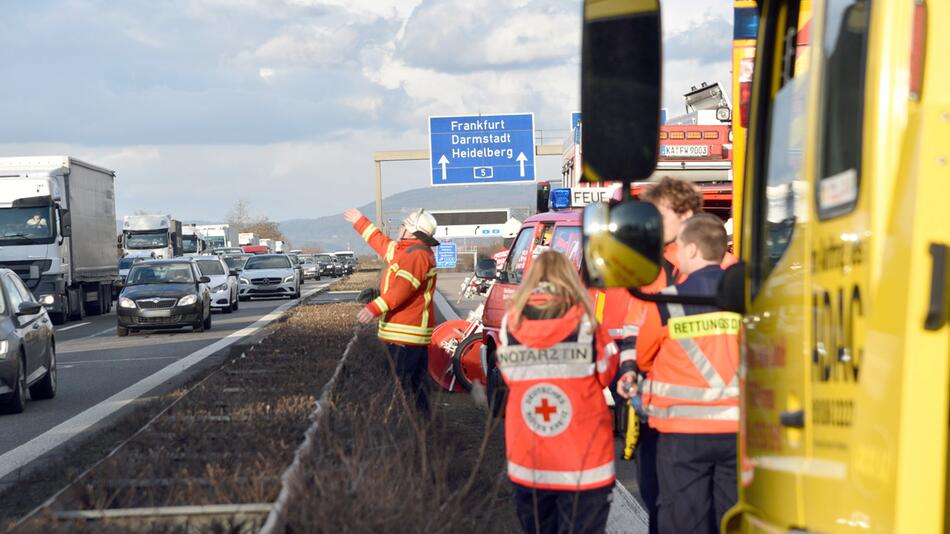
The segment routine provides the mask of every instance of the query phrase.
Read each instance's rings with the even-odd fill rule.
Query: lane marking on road
[[[62,328],[55,329],[56,333],[68,331],[76,328],[90,324],[92,323],[90,322],[84,322],[73,325],[72,325]]]
[[[249,326],[237,331],[174,362],[145,378],[23,444],[5,453],[0,456],[0,480],[65,443],[118,411],[140,397],[219,351],[256,332],[282,316],[287,310],[327,285],[317,287],[303,295],[301,299],[290,300],[274,309]]]
[[[85,337],[86,338],[100,337],[109,333],[115,333],[116,331],[116,327],[114,326],[109,328]]]
[[[110,364],[118,362],[150,361],[154,360],[173,359],[178,359],[178,356],[159,356],[155,357],[132,358],[116,359],[91,360],[77,361],[70,361],[68,366],[60,366],[60,368],[67,368],[77,364],[88,364],[95,363]]]

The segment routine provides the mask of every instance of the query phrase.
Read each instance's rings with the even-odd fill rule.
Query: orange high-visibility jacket
[[[606,328],[610,338],[619,343],[624,337],[624,327],[629,300],[633,298],[625,288],[590,288],[588,292],[595,309],[597,321]]]
[[[519,485],[542,489],[580,491],[612,485],[615,481],[612,421],[602,390],[609,384],[617,369],[618,350],[602,326],[594,328],[581,307],[577,305],[559,318],[535,320],[523,318],[518,328],[508,328],[514,322],[506,315],[500,330],[501,344],[496,353],[498,367],[509,388],[506,412],[506,441],[509,478]]]
[[[362,217],[353,225],[363,238],[386,262],[387,266],[380,281],[380,296],[367,305],[366,309],[379,319],[378,336],[382,341],[406,345],[429,345],[435,321],[433,297],[436,286],[436,275],[435,260],[431,248],[418,239],[405,239],[394,241],[385,236],[367,217]]]
[[[621,363],[620,374],[637,370],[636,361],[636,351],[637,337],[644,319],[648,303],[631,296],[626,303],[626,308],[622,322],[622,336],[618,342],[621,352]],[[662,268],[657,278],[650,284],[641,288],[642,293],[658,293],[666,287],[685,281],[687,277],[681,272],[676,264],[676,245],[674,241],[665,246]],[[720,265],[724,269],[734,264],[738,261],[735,256],[727,252]]]
[[[738,432],[739,414],[739,360],[738,337],[741,325],[741,315],[731,312],[723,312],[708,306],[662,303],[656,304],[648,303],[637,341],[637,365],[649,377],[640,385],[650,426],[661,432],[702,434]],[[666,288],[662,293],[703,296],[714,294],[723,271],[717,264],[695,271],[682,283]]]

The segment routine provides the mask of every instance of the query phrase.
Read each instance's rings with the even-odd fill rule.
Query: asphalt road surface
[[[58,391],[55,399],[28,402],[24,414],[0,416],[0,484],[10,482],[19,475],[23,467],[36,465],[67,442],[120,415],[136,399],[170,390],[198,369],[205,362],[273,321],[296,302],[285,299],[242,301],[238,311],[230,314],[214,311],[211,331],[196,334],[188,328],[170,331],[141,332],[122,338],[116,337],[116,314],[88,317],[80,322],[71,322],[57,328],[55,335],[58,361]],[[304,299],[329,285],[330,281],[307,282],[302,288]]]

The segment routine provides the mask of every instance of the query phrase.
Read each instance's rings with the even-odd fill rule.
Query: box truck
[[[38,156],[34,157],[0,157],[0,267],[11,269],[18,274],[40,303],[46,307],[55,322],[61,323],[71,318],[80,319],[86,314],[94,315],[108,312],[111,308],[112,287],[118,278],[118,268],[115,252],[115,215],[114,172],[67,156]]]

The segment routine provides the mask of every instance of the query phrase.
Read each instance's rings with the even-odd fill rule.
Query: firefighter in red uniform
[[[386,268],[380,283],[380,295],[364,307],[358,314],[358,320],[365,324],[378,317],[378,337],[386,344],[405,392],[414,398],[418,412],[427,416],[430,410],[427,378],[427,351],[435,321],[433,303],[433,296],[436,286],[436,272],[434,255],[430,247],[440,244],[432,237],[437,225],[433,216],[423,210],[416,210],[405,219],[399,229],[399,239],[393,242],[358,210],[352,208],[344,211],[344,217],[362,237],[386,261]]]
[[[719,311],[706,305],[643,304],[640,314],[642,321],[636,341],[635,361],[624,359],[618,391],[627,397],[636,391],[635,378],[636,368],[647,373],[647,379],[640,386],[650,426],[661,434],[657,443],[656,458],[659,484],[658,525],[660,533],[717,533],[723,515],[737,500],[736,461],[736,437],[738,430],[738,333],[742,318],[736,313]],[[687,280],[662,291],[672,295],[714,295],[723,271],[721,264],[726,253],[727,237],[722,222],[713,215],[701,214],[688,219],[682,226],[676,242],[676,261]]]
[[[610,413],[601,390],[612,381],[617,369],[619,351],[604,328],[595,320],[595,311],[572,263],[561,253],[547,250],[533,261],[522,284],[509,301],[500,334],[501,345],[496,354],[499,369],[509,388],[506,412],[506,443],[509,479],[514,483],[517,512],[524,531],[529,533],[604,532],[609,510],[609,498],[615,482],[614,461],[615,454]]]

